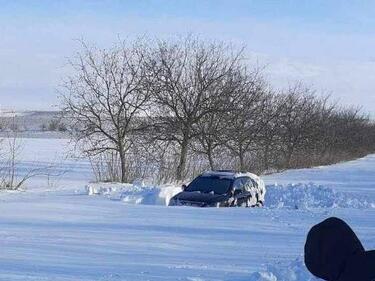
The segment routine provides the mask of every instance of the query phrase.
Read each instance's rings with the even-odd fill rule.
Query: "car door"
[[[234,205],[236,206],[240,206],[247,203],[247,198],[251,195],[249,191],[245,188],[248,183],[248,178],[244,177],[242,177],[236,179],[233,184],[234,198]]]
[[[255,185],[254,181],[251,178],[247,177],[244,180],[244,196],[246,196],[246,197],[245,201],[248,207],[250,206],[254,206],[257,202],[257,197]]]

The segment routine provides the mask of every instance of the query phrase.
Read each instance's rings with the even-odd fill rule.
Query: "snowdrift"
[[[280,263],[267,265],[265,271],[256,272],[251,275],[249,281],[317,281],[321,279],[315,277],[309,273],[304,264],[301,257],[301,259],[297,259],[289,263]]]
[[[340,192],[334,190],[330,188],[310,183],[308,184],[290,184],[285,186],[281,185],[267,185],[266,190],[265,207],[273,209],[297,209],[328,208],[354,208],[358,209],[365,208],[375,208],[375,202],[366,197],[355,194]],[[180,187],[174,185],[152,186],[146,185],[141,182],[136,182],[132,184],[108,183],[93,183],[86,186],[86,190],[89,195],[101,195],[113,200],[120,200],[126,203],[131,204],[168,205],[169,201],[173,196],[181,191]]]
[[[305,209],[316,208],[355,208],[359,209],[364,208],[375,208],[375,202],[368,198],[357,194],[336,191],[330,188],[310,183],[308,184],[290,184],[285,186],[273,185],[268,185],[265,202],[265,206],[269,208]]]
[[[168,205],[169,201],[173,196],[181,191],[181,187],[173,186],[175,185],[153,186],[148,186],[141,182],[134,182],[133,184],[125,183],[91,183],[86,186],[86,190],[89,195],[101,195],[106,197],[112,200],[119,200],[129,204],[163,205]]]

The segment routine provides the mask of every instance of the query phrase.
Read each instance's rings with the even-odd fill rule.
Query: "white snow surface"
[[[265,206],[271,208],[305,209],[320,208],[375,208],[375,201],[370,197],[353,193],[335,191],[334,189],[312,183],[306,184],[289,184],[284,186],[272,185],[267,186],[267,191],[265,202]]]
[[[278,209],[282,208],[289,209],[300,209],[329,208],[375,208],[375,202],[371,197],[355,193],[343,192],[335,191],[334,189],[313,183],[301,184],[292,184],[284,185],[270,184],[266,186],[267,192],[265,198],[265,208]],[[86,191],[88,195],[101,195],[112,200],[119,200],[129,204],[164,205],[168,205],[169,201],[173,196],[182,191],[180,187],[173,185],[168,185],[152,186],[137,182],[132,184],[126,183],[89,183],[86,187]],[[260,182],[264,185],[263,181]]]
[[[267,187],[265,208],[213,208],[165,207],[171,196],[179,191],[179,187],[173,185],[159,186],[138,182],[122,185],[108,183],[104,184],[89,184],[93,178],[88,161],[63,156],[69,148],[67,141],[62,139],[24,139],[24,150],[18,168],[19,174],[26,173],[30,168],[41,167],[53,163],[58,176],[32,178],[25,192],[0,192],[0,281],[57,281],[182,280],[200,281],[217,280],[250,281],[297,281],[316,280],[306,269],[303,263],[303,249],[306,235],[311,226],[330,216],[337,216],[347,221],[358,235],[366,249],[375,249],[375,154],[357,160],[330,166],[288,171],[263,177]],[[88,193],[97,195],[88,197]]]
[[[295,281],[302,280],[307,281],[322,280],[315,277],[310,274],[307,270],[305,266],[302,258],[299,258],[291,262],[285,263],[279,263],[271,264],[267,266],[265,271],[257,272],[253,273],[248,280],[251,281],[275,281],[282,280]]]
[[[106,197],[112,200],[119,200],[129,204],[163,205],[168,205],[170,199],[176,194],[182,191],[181,187],[173,185],[153,186],[146,185],[142,182],[136,182],[132,184],[124,183],[125,184],[117,183],[89,183],[86,187],[86,191],[88,195],[101,195]]]

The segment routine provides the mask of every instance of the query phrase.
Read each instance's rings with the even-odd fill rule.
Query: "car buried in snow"
[[[190,184],[182,186],[182,191],[171,198],[169,202],[169,206],[185,206],[208,207],[235,207],[239,206],[246,207],[250,207],[263,206],[266,191],[264,182],[255,174],[244,172],[238,172],[223,170],[219,170],[217,171],[209,171],[202,174],[193,180]]]

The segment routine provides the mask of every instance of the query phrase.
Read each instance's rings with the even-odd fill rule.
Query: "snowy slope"
[[[220,280],[248,281],[273,280],[316,280],[304,269],[302,257],[305,236],[310,226],[330,216],[338,216],[348,221],[362,240],[366,248],[375,248],[375,188],[375,155],[354,161],[327,167],[291,171],[264,177],[269,189],[267,208],[252,208],[204,209],[184,207],[168,207],[164,205],[136,204],[143,201],[119,200],[110,196],[88,196],[85,187],[92,176],[88,162],[61,157],[68,147],[66,140],[25,139],[26,144],[24,158],[19,167],[21,174],[31,166],[55,163],[58,170],[65,172],[58,177],[48,179],[41,177],[36,178],[29,184],[27,192],[13,193],[0,193],[0,280],[9,281],[20,280],[52,280],[56,281],[97,280],[189,280],[193,281]],[[165,198],[174,188],[156,187],[148,191],[162,193]],[[131,188],[126,195],[134,195]]]

